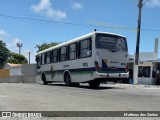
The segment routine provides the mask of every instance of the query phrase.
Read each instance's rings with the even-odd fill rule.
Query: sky
[[[28,59],[28,52],[31,52],[31,63],[35,63],[35,55],[37,50],[36,45],[39,45],[45,42],[47,43],[54,42],[64,42],[69,40],[91,32],[95,29],[99,31],[110,32],[119,34],[123,35],[127,37],[128,45],[128,49],[130,54],[135,54],[137,33],[136,28],[137,28],[138,10],[138,4],[139,0],[0,0],[0,40],[3,40],[7,45],[7,47],[10,51],[18,53],[18,49],[16,46],[16,42],[21,42],[23,45],[21,49],[21,53]],[[160,38],[160,0],[143,0],[144,4],[142,10],[141,32],[140,45],[140,52],[154,52],[154,42],[155,38]],[[159,51],[159,58],[160,56],[160,49]]]

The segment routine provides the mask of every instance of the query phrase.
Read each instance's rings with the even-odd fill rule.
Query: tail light
[[[128,65],[126,65],[125,71],[128,72]]]
[[[96,71],[99,71],[100,69],[99,65],[97,61],[95,61],[95,65]]]

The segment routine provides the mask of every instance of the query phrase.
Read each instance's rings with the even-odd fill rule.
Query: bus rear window
[[[123,37],[118,36],[114,35],[101,34],[97,34],[96,39],[96,48],[101,49],[118,50],[116,51],[128,51],[127,46],[126,39]]]

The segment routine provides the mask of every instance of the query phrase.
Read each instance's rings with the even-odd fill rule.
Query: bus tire
[[[71,86],[75,87],[79,87],[80,85],[80,83],[71,83]]]
[[[96,80],[93,80],[89,82],[89,86],[92,88],[96,88],[100,85],[100,81]]]
[[[67,73],[69,72],[65,73],[64,80],[65,84],[67,85],[65,86],[71,86],[71,78],[69,73]]]
[[[46,80],[46,78],[44,74],[42,74],[42,80],[44,85],[47,85],[48,83]]]

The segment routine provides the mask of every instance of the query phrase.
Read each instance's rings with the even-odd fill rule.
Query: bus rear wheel
[[[71,78],[69,74],[70,73],[66,73],[65,72],[64,81],[66,85],[67,86],[71,86]]]
[[[96,80],[91,81],[89,82],[89,86],[92,88],[96,88],[100,85],[100,81]]]
[[[46,78],[44,74],[42,76],[42,80],[44,85],[47,85],[48,83],[46,80]]]

